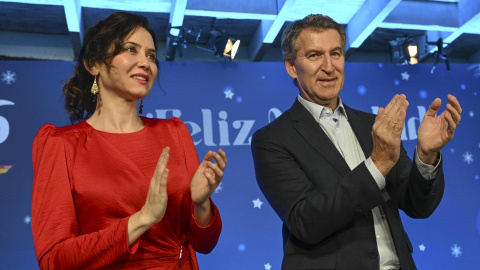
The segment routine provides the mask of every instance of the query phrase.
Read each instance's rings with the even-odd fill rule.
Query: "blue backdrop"
[[[174,116],[180,117],[189,127],[200,158],[210,149],[224,148],[230,158],[223,182],[212,196],[221,213],[224,226],[218,245],[210,255],[199,255],[200,268],[210,270],[239,269],[243,270],[258,269],[273,270],[280,269],[282,255],[281,222],[269,205],[256,184],[249,144],[253,132],[268,123],[291,106],[298,92],[284,68],[283,63],[209,63],[161,62],[160,85],[155,84],[153,91],[144,101],[144,113],[149,117],[164,118]],[[448,93],[456,95],[460,101],[464,111],[461,124],[454,138],[442,152],[445,163],[446,189],[443,200],[436,212],[428,220],[413,220],[404,215],[403,221],[414,246],[414,257],[419,269],[471,269],[480,265],[480,170],[478,165],[480,157],[480,65],[453,65],[449,73],[442,64],[431,74],[431,64],[421,64],[414,66],[399,66],[391,64],[346,63],[346,83],[340,96],[347,105],[367,112],[376,112],[379,106],[385,106],[395,93],[405,93],[410,104],[402,138],[406,149],[411,155],[416,144],[416,128],[434,97],[441,97],[444,102]],[[60,126],[68,124],[68,116],[63,107],[61,84],[67,80],[73,71],[73,64],[69,62],[23,61],[0,61],[0,269],[38,269],[34,252],[30,226],[32,181],[31,144],[40,126],[47,122]]]

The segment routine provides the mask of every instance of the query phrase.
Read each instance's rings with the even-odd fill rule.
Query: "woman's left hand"
[[[226,154],[221,148],[218,152],[210,151],[204,156],[203,160],[199,166],[192,179],[190,188],[192,201],[195,206],[203,207],[209,203],[209,197],[215,190],[218,186],[223,177],[223,174],[226,166],[227,160]],[[212,159],[215,159],[216,163],[212,163]]]

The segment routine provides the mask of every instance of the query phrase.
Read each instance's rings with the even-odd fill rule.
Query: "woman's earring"
[[[91,92],[94,96],[98,94],[99,90],[99,88],[97,84],[96,79],[97,76],[95,76],[94,79],[93,86],[92,84]]]
[[[139,112],[138,110],[139,114],[141,114],[143,113],[143,99],[142,97],[141,102],[139,108]]]

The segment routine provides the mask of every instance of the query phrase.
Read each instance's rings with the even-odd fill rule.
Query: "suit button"
[[[376,252],[369,252],[369,257],[372,259],[376,259],[378,255],[378,253]]]
[[[364,216],[365,219],[367,220],[371,220],[373,215],[372,212],[368,211],[370,212],[367,212]]]

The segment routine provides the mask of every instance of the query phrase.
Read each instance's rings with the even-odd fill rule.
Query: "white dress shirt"
[[[384,189],[386,185],[385,179],[373,162],[371,157],[366,158],[356,137],[348,121],[348,117],[340,97],[335,112],[330,108],[319,105],[306,100],[298,94],[298,100],[311,114],[330,139],[344,159],[350,168],[352,170],[360,164],[364,162],[372,176],[375,180],[380,190]],[[375,231],[379,256],[379,270],[394,270],[399,269],[400,265],[386,217],[384,212],[379,205],[372,210]],[[425,179],[434,179],[438,173],[438,162],[436,166],[425,164],[419,159],[415,151],[415,160],[420,172]]]

